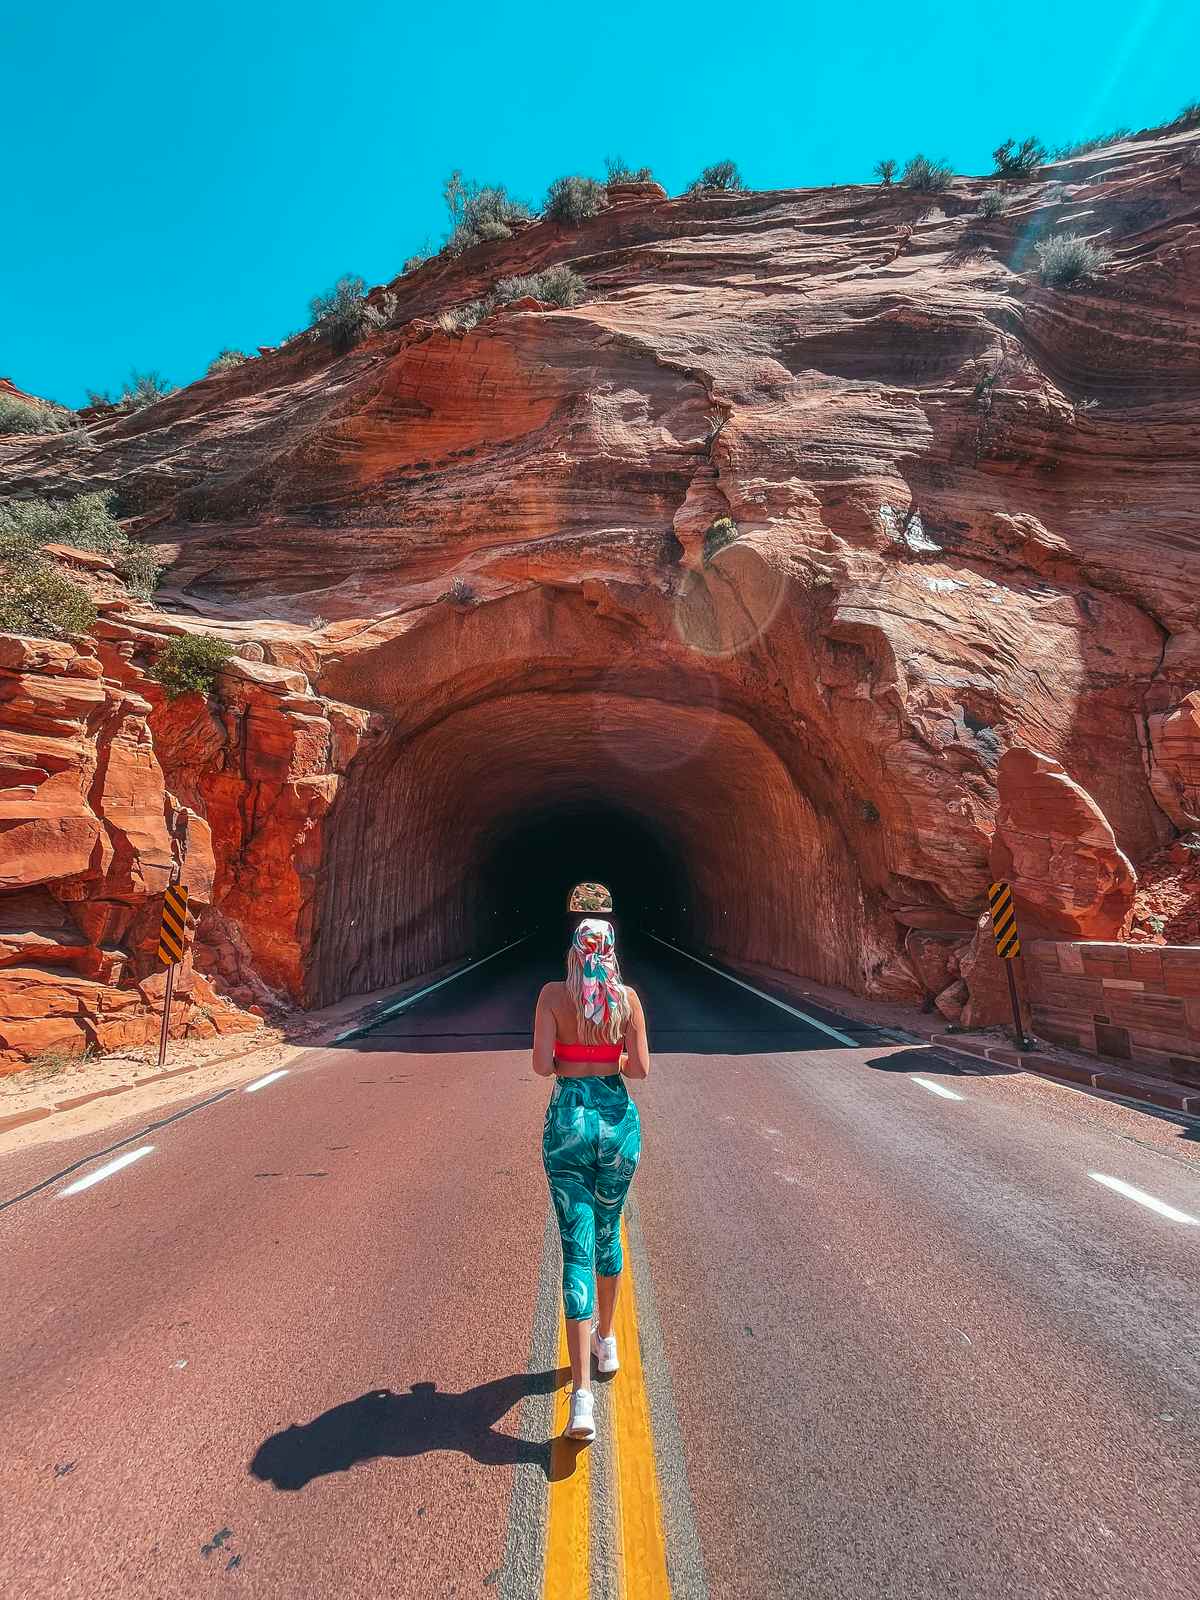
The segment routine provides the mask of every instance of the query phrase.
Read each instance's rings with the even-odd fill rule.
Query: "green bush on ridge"
[[[528,297],[566,308],[579,304],[586,295],[586,281],[565,264],[557,264],[538,273],[511,276],[499,279],[486,296],[443,311],[436,320],[444,333],[455,333],[468,331],[502,305]]]
[[[141,410],[176,392],[176,386],[171,384],[155,370],[141,372],[133,370],[121,393],[115,398],[106,391],[87,391],[87,400],[90,405],[114,406],[118,411],[129,412]]]
[[[206,375],[210,376],[219,374],[233,369],[245,363],[249,358],[244,352],[231,348],[225,348],[209,363]]]
[[[1052,153],[1052,159],[1056,162],[1087,154],[1095,150],[1120,141],[1130,136],[1133,130],[1127,127],[1120,127],[1104,135],[1079,140],[1056,147]]]
[[[565,308],[579,304],[586,294],[586,282],[566,264],[557,264],[538,273],[508,277],[499,280],[492,292],[497,305],[527,297],[532,297]]]
[[[530,220],[532,213],[525,203],[510,197],[503,185],[482,185],[464,178],[457,168],[443,185],[443,195],[451,221],[451,231],[442,247],[441,253],[453,258],[477,243],[505,239],[512,236],[514,223]]]
[[[223,640],[208,634],[189,634],[171,638],[147,676],[162,685],[171,700],[189,693],[197,693],[206,697],[210,696],[225,662],[233,655],[233,647]]]
[[[0,434],[38,434],[64,432],[74,424],[73,414],[65,408],[38,400],[25,401],[9,395],[0,395]]]
[[[993,151],[994,176],[1010,179],[1029,179],[1047,159],[1047,150],[1034,136],[1024,138],[1019,147],[1011,136]]]
[[[606,179],[608,184],[654,181],[652,169],[648,166],[637,168],[630,167],[621,156],[605,157]]]
[[[724,159],[704,169],[698,178],[688,185],[685,193],[690,196],[702,194],[706,191],[733,192],[741,192],[745,190],[745,185],[736,163],[729,159]]]
[[[360,276],[348,274],[342,276],[331,289],[314,296],[310,301],[310,328],[316,337],[328,339],[336,351],[344,354],[360,340],[371,324],[370,310],[365,299],[365,282]]]
[[[58,543],[107,555],[133,595],[149,600],[162,569],[152,548],[132,542],[112,513],[115,496],[110,492],[91,492],[58,503],[45,499],[11,500],[0,505],[0,581],[4,594],[4,628],[29,633],[49,627],[54,635],[84,632],[95,618],[95,609],[85,590],[61,572],[43,552],[47,544]]]
[[[543,219],[566,225],[578,225],[607,207],[607,198],[604,185],[589,177],[575,175],[558,178],[550,186],[542,213]]]
[[[1111,258],[1111,252],[1072,232],[1066,232],[1037,243],[1034,248],[1039,262],[1039,275],[1043,283],[1055,287],[1070,287],[1089,280],[1101,266]]]
[[[936,161],[919,153],[906,162],[900,181],[903,185],[921,193],[939,193],[949,188],[954,176],[953,169],[944,161]]]
[[[85,634],[96,620],[96,608],[87,593],[46,560],[18,563],[0,560],[0,630],[35,637],[65,638]]]

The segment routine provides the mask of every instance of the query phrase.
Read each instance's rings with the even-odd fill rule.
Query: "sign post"
[[[988,892],[993,932],[997,953],[1005,968],[1014,1022],[1014,1037],[1018,1050],[1029,1049],[1032,1043],[1026,1036],[1023,1023],[1012,963],[1020,953],[1020,942],[1011,888],[1007,882],[998,881],[991,884]]]
[[[158,958],[167,968],[162,1024],[159,1046],[158,1067],[162,1069],[165,1061],[169,1028],[169,1018],[176,968],[183,956],[186,939],[187,910],[189,890],[174,882],[165,892],[158,948]]]

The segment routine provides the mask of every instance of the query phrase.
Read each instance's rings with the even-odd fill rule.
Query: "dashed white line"
[[[647,930],[648,935],[653,939],[769,1003],[812,1026],[843,1044],[855,1048],[862,1048],[861,1042],[853,1039],[807,1013],[776,998],[692,954]]]
[[[290,1069],[277,1069],[245,1087],[244,1092],[255,1092],[287,1075]]]
[[[126,1153],[71,1184],[60,1192],[63,1197],[73,1195],[87,1189],[153,1152],[155,1146],[146,1146]]]
[[[912,1076],[910,1081],[920,1085],[936,1095],[953,1100],[963,1100],[964,1096],[943,1086],[932,1080],[919,1076]]]
[[[465,975],[529,938],[528,933],[440,980],[417,991],[375,1015],[369,1022],[363,1023],[336,1035],[331,1042],[337,1044],[356,1036],[370,1032],[379,1023],[405,1010],[427,995]]]
[[[1094,1180],[1171,1220],[1186,1224],[1200,1225],[1200,1219],[1183,1212],[1117,1178],[1093,1171],[1087,1175]]]

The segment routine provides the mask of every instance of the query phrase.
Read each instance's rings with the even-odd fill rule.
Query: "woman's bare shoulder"
[[[636,989],[630,985],[625,985],[625,990],[631,1006],[640,1011],[642,1008],[642,1001]]]
[[[562,980],[553,980],[543,984],[538,1000],[552,1003],[562,998],[566,990],[566,983]]]

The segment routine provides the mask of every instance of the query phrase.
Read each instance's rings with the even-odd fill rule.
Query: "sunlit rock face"
[[[169,564],[158,611],[108,611],[116,637],[62,668],[83,686],[46,736],[85,744],[114,776],[98,811],[89,753],[70,782],[42,761],[55,801],[15,801],[27,873],[89,945],[101,902],[153,917],[177,839],[172,807],[185,807],[212,832],[212,890],[201,916],[197,964],[224,993],[247,1004],[256,987],[312,1005],[497,945],[590,876],[611,884],[627,915],[691,946],[984,1022],[997,995],[976,930],[991,872],[1008,860],[1033,924],[1087,898],[1082,876],[1063,887],[1059,843],[1095,827],[1106,859],[1134,870],[1195,822],[1200,490],[1200,251],[1194,221],[1197,135],[1136,139],[1047,170],[1047,181],[1012,187],[1003,217],[978,219],[976,179],[935,198],[865,187],[673,199],[639,192],[575,229],[539,224],[371,291],[383,326],[344,356],[305,339],[78,436],[0,441],[13,493],[113,486]],[[164,704],[144,678],[166,629],[220,632],[246,655],[214,701]],[[505,276],[563,262],[586,279],[586,299],[568,311],[525,300],[456,335],[435,320]],[[1009,820],[1014,856],[994,855],[1000,760],[1022,749],[1064,775],[1076,832],[1038,806]],[[1032,245],[1045,228],[1104,234],[1113,262],[1088,286],[1058,291],[1037,281]],[[144,963],[146,941],[116,920],[107,944]],[[24,946],[23,967],[57,971],[59,948]],[[1097,917],[1127,919],[1130,882]]]

